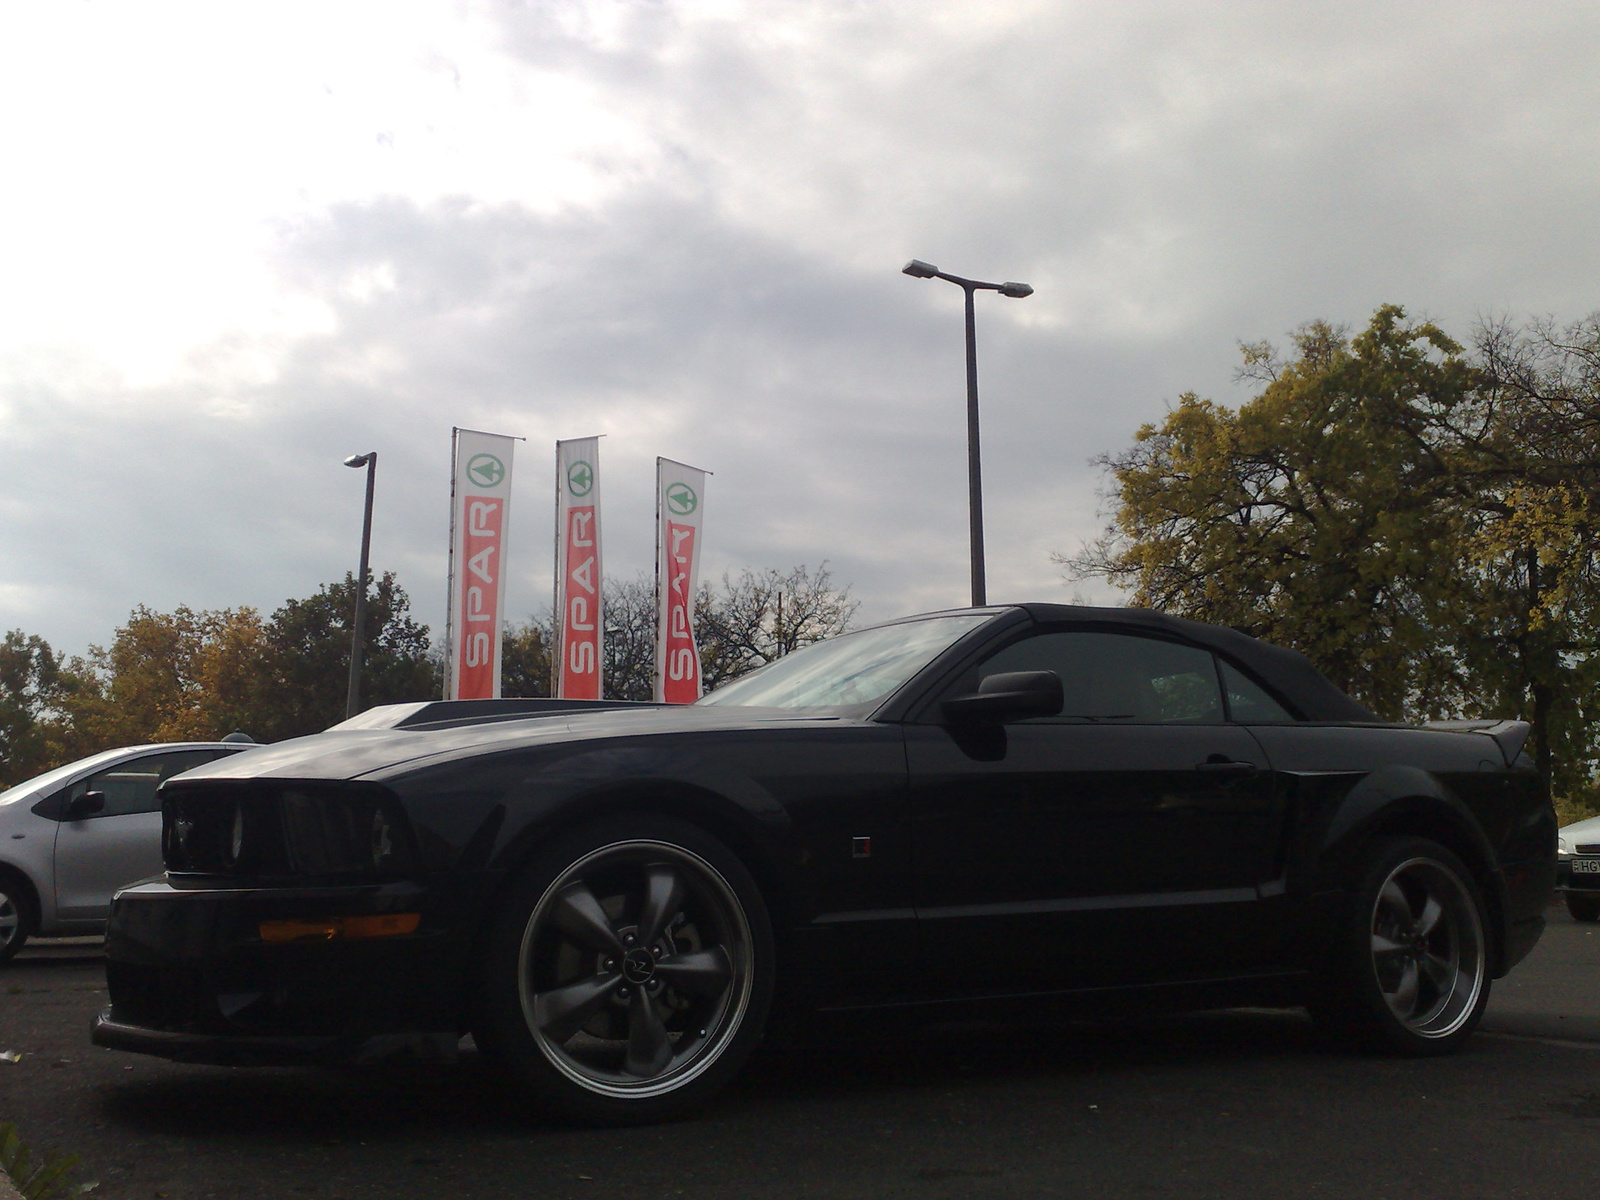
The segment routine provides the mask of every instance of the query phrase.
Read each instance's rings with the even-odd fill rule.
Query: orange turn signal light
[[[259,928],[261,939],[269,944],[303,941],[323,941],[394,936],[413,933],[420,925],[420,913],[398,913],[313,919],[270,920],[261,922]]]

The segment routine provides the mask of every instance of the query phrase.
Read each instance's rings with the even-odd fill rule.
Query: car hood
[[[780,709],[676,706],[642,706],[636,709],[613,709],[590,712],[559,712],[433,729],[339,729],[265,746],[194,768],[182,776],[183,781],[240,780],[268,778],[349,780],[390,775],[445,759],[580,742],[714,733],[766,728],[835,726],[863,723],[857,719]]]
[[[1559,831],[1561,849],[1569,853],[1573,852],[1574,845],[1579,842],[1592,843],[1600,842],[1600,815],[1576,822],[1563,827]]]

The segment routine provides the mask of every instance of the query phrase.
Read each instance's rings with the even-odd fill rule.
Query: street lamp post
[[[378,452],[374,451],[363,455],[352,455],[344,460],[344,465],[353,468],[367,467],[363,525],[355,606],[346,709],[346,719],[356,715],[359,707],[360,683],[363,664],[365,617],[375,473]]]
[[[971,605],[978,608],[986,605],[986,593],[979,438],[979,420],[975,334],[974,295],[976,290],[992,290],[1011,298],[1022,298],[1033,294],[1031,286],[1017,282],[992,283],[968,279],[940,271],[932,265],[915,259],[905,265],[902,273],[919,278],[939,278],[961,286],[965,295],[965,319],[969,498],[969,536],[971,567]]]

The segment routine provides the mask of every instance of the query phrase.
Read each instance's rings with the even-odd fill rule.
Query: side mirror
[[[944,700],[941,707],[944,717],[953,722],[1002,721],[1059,714],[1064,704],[1064,692],[1059,676],[1053,671],[1025,671],[991,675],[982,680],[977,693]]]
[[[106,808],[106,797],[103,791],[88,791],[74,798],[67,804],[66,820],[79,820],[101,813]]]

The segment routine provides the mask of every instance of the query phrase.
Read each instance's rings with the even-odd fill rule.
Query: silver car
[[[1562,893],[1569,912],[1576,920],[1583,922],[1600,922],[1600,817],[1593,817],[1562,827],[1558,834],[1557,890]]]
[[[217,758],[251,748],[249,742],[159,744],[106,751],[50,771],[0,793],[0,963],[13,956],[29,936],[68,936],[103,932],[112,895],[121,885],[162,873],[161,812],[156,790],[166,779]]]

